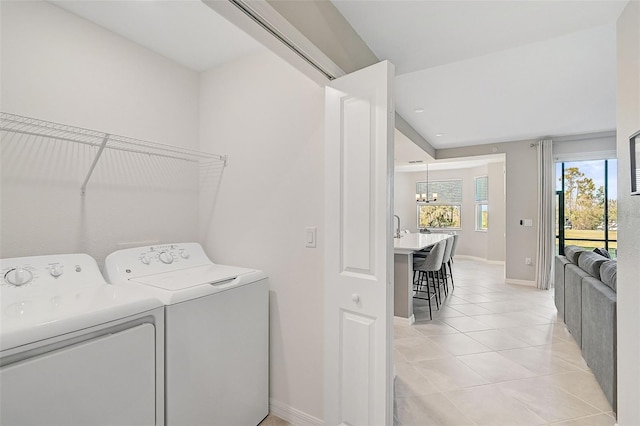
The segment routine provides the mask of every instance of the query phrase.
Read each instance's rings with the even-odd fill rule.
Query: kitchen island
[[[415,320],[413,312],[413,253],[434,245],[438,242],[452,236],[448,234],[438,233],[430,233],[426,234],[418,233],[410,233],[406,234],[401,234],[401,238],[394,238],[394,316],[411,325]]]

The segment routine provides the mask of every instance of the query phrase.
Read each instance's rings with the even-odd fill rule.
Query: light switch
[[[306,227],[305,230],[305,244],[307,248],[315,248],[316,246],[316,227]]]

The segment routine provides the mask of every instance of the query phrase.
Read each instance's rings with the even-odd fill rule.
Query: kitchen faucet
[[[394,238],[401,238],[400,227],[400,219],[398,215],[393,215],[395,216],[393,217],[398,219],[398,225],[395,233]],[[395,218],[394,221],[395,223]]]

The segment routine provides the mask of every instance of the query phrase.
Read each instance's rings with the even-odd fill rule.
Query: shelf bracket
[[[81,195],[84,196],[86,191],[86,187],[91,176],[99,160],[110,137],[110,134],[105,134],[103,141],[101,142],[100,146],[91,166],[83,183],[81,187]]]

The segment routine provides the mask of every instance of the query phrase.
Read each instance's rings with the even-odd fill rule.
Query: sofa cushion
[[[617,292],[617,260],[610,260],[602,263],[600,267],[600,280],[615,292]]]
[[[598,254],[591,252],[585,252],[580,254],[578,258],[578,266],[586,272],[595,278],[599,280],[600,278],[600,266],[608,259]]]
[[[585,251],[585,249],[581,247],[573,245],[570,245],[565,247],[564,251],[567,258],[570,262],[577,265],[579,256]]]
[[[564,299],[564,308],[565,324],[575,340],[579,347],[582,345],[581,338],[582,316],[582,283],[583,279],[591,276],[578,266],[573,264],[568,264],[565,266]]]
[[[603,248],[596,248],[592,251],[603,256],[609,259],[611,259],[611,256],[607,250]]]

